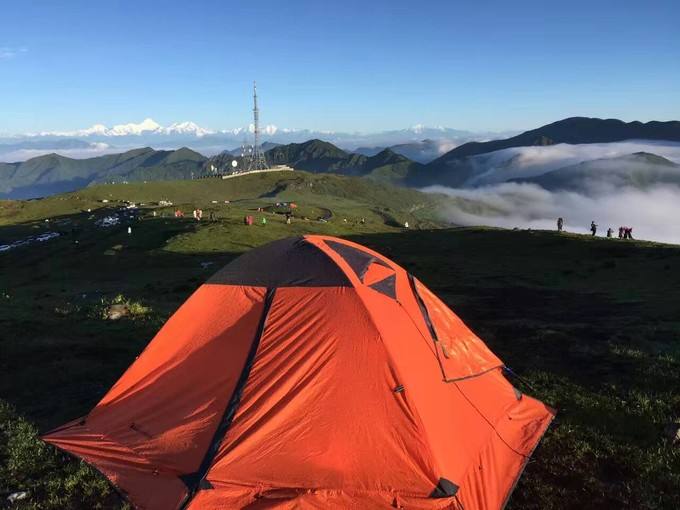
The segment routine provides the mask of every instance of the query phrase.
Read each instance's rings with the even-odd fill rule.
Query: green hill
[[[16,509],[124,508],[113,488],[95,471],[37,440],[37,429],[47,430],[86,413],[143,349],[158,329],[196,287],[236,255],[275,238],[311,233],[345,236],[382,252],[416,275],[454,309],[522,379],[512,379],[517,388],[558,408],[558,417],[532,458],[511,499],[508,509],[551,510],[570,508],[679,508],[680,500],[680,451],[665,435],[663,426],[677,419],[680,406],[680,322],[680,247],[594,238],[576,235],[478,228],[436,229],[440,197],[373,183],[369,179],[299,172],[246,175],[225,180],[172,181],[93,186],[80,191],[34,201],[0,201],[0,239],[10,241],[49,231],[62,231],[58,238],[0,253],[0,492],[28,491],[27,499],[11,505]],[[96,226],[100,219],[116,213],[125,200],[140,205],[139,217],[106,228]],[[286,224],[284,216],[256,209],[278,210],[289,200],[297,203],[292,224]],[[177,207],[188,213],[196,206],[204,209],[204,222],[173,218]],[[111,303],[125,304],[130,314],[118,320],[103,319]],[[245,214],[255,215],[256,225],[246,227],[242,221]],[[413,228],[407,230],[397,225],[407,219]],[[173,201],[173,205],[156,205],[159,200]],[[206,221],[210,211],[217,215],[215,221]]]
[[[20,163],[0,163],[0,198],[32,198],[80,189],[93,183],[130,181],[154,179],[183,179],[201,175],[205,157],[187,148],[170,151],[158,151],[147,147],[133,150],[123,153],[84,159],[74,159],[54,154],[37,157]]]
[[[122,153],[84,159],[74,159],[54,154],[45,155],[17,163],[0,163],[0,198],[17,199],[35,198],[81,189],[96,183],[186,179],[211,175],[213,166],[227,172],[231,171],[231,161],[240,157],[225,153],[209,158],[187,148],[170,151],[160,151],[149,148],[141,148]],[[276,146],[266,152],[269,163],[274,165],[283,164],[302,170],[318,173],[333,173],[358,176],[367,175],[378,181],[399,184],[407,174],[420,165],[387,149],[371,157],[346,152],[329,143],[318,140],[311,140],[305,143]]]
[[[239,219],[258,207],[282,201],[292,201],[318,208],[330,209],[335,217],[346,218],[355,222],[362,217],[371,224],[382,225],[387,221],[392,225],[402,225],[406,220],[412,225],[434,226],[442,223],[437,219],[442,197],[402,187],[394,187],[363,178],[295,171],[291,172],[276,172],[245,175],[229,179],[212,178],[178,181],[130,182],[126,184],[95,185],[73,192],[30,201],[16,201],[0,200],[0,225],[30,225],[50,217],[67,217],[80,214],[89,209],[95,214],[104,214],[111,209],[130,202],[154,208],[158,214],[172,214],[177,207],[190,212],[196,207],[231,215]],[[160,201],[172,202],[172,206],[158,207]]]
[[[268,160],[271,164],[285,164],[297,169],[318,173],[334,173],[348,175],[370,176],[375,180],[399,183],[409,171],[414,172],[420,165],[394,152],[390,149],[385,149],[373,156],[368,157],[360,154],[350,153],[338,148],[332,144],[321,140],[312,140],[302,143],[277,146],[266,153]]]
[[[348,153],[328,142],[315,139],[302,143],[295,143],[279,146],[267,151],[266,155],[270,164],[285,164],[297,169],[320,173],[334,172],[349,175],[357,175],[361,173],[360,169],[363,165],[366,157],[358,154]]]

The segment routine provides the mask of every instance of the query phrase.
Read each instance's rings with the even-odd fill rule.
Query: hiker
[[[409,228],[409,224],[408,222],[404,222],[404,228],[408,229]]]
[[[618,230],[618,237],[619,239],[623,239],[624,227],[622,226],[620,226]]]
[[[267,223],[266,217],[263,216],[261,222],[261,223],[264,227]]]
[[[132,230],[131,226],[128,226],[127,231],[128,235],[131,235],[132,231]]]
[[[625,227],[624,234],[624,239],[633,239],[632,234],[632,227]]]
[[[594,235],[595,237],[597,230],[597,224],[593,221],[591,221],[591,224],[590,229],[593,237]]]
[[[563,228],[563,218],[561,217],[560,216],[557,220],[557,226],[558,232],[562,232]]]
[[[613,232],[613,230],[610,226],[607,230],[606,237],[608,238],[612,238]]]

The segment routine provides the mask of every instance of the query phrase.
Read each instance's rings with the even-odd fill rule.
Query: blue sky
[[[236,2],[214,1],[5,1],[0,2],[0,133],[84,128],[98,122],[108,125],[139,121],[148,116],[163,124],[190,119],[207,128],[220,129],[246,125],[250,117],[250,85],[257,78],[264,123],[285,127],[356,131],[396,129],[419,123],[479,131],[527,129],[568,116],[580,115],[638,120],[680,119],[680,2],[676,1],[474,1],[266,1]]]

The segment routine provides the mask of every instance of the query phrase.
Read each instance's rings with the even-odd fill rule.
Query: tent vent
[[[434,490],[430,495],[430,498],[446,498],[455,496],[459,488],[459,486],[445,478],[440,478],[438,483]]]

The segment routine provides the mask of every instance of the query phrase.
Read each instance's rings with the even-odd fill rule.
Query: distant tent
[[[43,439],[97,467],[136,507],[150,510],[240,508],[312,509],[331,508],[500,509],[506,502],[529,457],[555,414],[546,405],[517,391],[503,376],[503,364],[433,292],[395,263],[360,245],[331,237],[307,236],[279,240],[244,254],[216,274],[181,306],[127,371],[88,415],[50,432]]]

